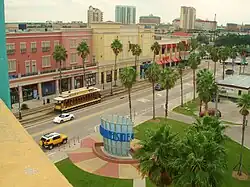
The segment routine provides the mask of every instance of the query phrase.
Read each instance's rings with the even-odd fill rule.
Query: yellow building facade
[[[119,23],[112,23],[107,22],[103,23],[94,23],[89,26],[92,28],[93,36],[93,56],[98,64],[99,70],[98,78],[99,80],[99,84],[101,84],[109,82],[115,78],[114,64],[115,62],[115,56],[111,48],[111,44],[115,39],[119,39],[123,45],[123,51],[118,55],[117,62],[117,72],[121,71],[122,68],[135,65],[135,58],[129,50],[129,42],[133,44],[139,44],[142,49],[142,53],[139,58],[137,62],[137,70],[138,75],[144,74],[143,64],[151,63],[149,62],[153,59],[153,54],[150,48],[154,41],[154,28],[146,28],[142,25],[123,25]],[[119,73],[117,73],[117,80],[119,77]],[[139,78],[142,76],[138,76]]]

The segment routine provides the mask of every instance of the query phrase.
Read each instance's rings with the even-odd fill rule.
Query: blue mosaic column
[[[5,103],[9,108],[11,108],[10,95],[9,81],[8,70],[8,64],[6,50],[6,40],[5,27],[5,23],[4,4],[4,0],[0,0],[0,48],[1,46],[0,55],[0,86],[1,84],[0,93],[0,97]]]

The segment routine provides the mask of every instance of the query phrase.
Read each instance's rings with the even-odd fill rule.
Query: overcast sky
[[[216,13],[217,15],[217,20],[219,24],[225,24],[228,22],[241,24],[250,23],[249,9],[250,5],[250,0],[96,0],[92,1],[82,0],[5,0],[5,13],[7,22],[20,21],[43,21],[50,20],[54,21],[58,20],[65,21],[82,21],[86,22],[87,18],[87,10],[90,5],[100,9],[104,12],[104,21],[114,20],[115,12],[115,5],[131,5],[136,6],[137,16],[137,22],[139,17],[139,16],[153,14],[161,17],[163,22],[167,23],[180,16],[180,6],[192,6],[196,8],[197,18],[213,20]]]

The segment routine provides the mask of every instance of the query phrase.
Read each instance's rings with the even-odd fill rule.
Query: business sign
[[[122,133],[110,131],[102,127],[104,126],[100,125],[100,133],[104,138],[119,142],[130,142],[133,138],[134,140],[134,133]]]

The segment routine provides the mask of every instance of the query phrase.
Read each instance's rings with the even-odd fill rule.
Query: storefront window
[[[111,82],[112,80],[112,71],[108,71],[110,72],[107,72],[106,77],[107,82]]]
[[[86,85],[88,86],[92,86],[96,85],[96,73],[90,73],[92,74],[87,74],[86,77]]]
[[[62,79],[61,84],[63,85],[61,86],[62,92],[69,91],[71,88],[70,79],[68,78],[64,79]],[[59,84],[60,86],[60,82],[59,80]]]
[[[75,83],[74,87],[75,89],[83,87],[83,76],[79,76],[75,77],[74,85]]]
[[[37,86],[36,84],[34,85],[30,85],[24,86],[22,87],[23,97],[23,101],[25,101],[35,99],[38,97],[38,93]]]
[[[11,104],[19,103],[18,102],[18,88],[11,88],[10,90],[11,100]]]
[[[42,83],[41,87],[42,85],[42,94],[43,98],[45,96],[52,95],[56,93],[55,85],[55,81],[48,81],[50,82],[46,82]]]

